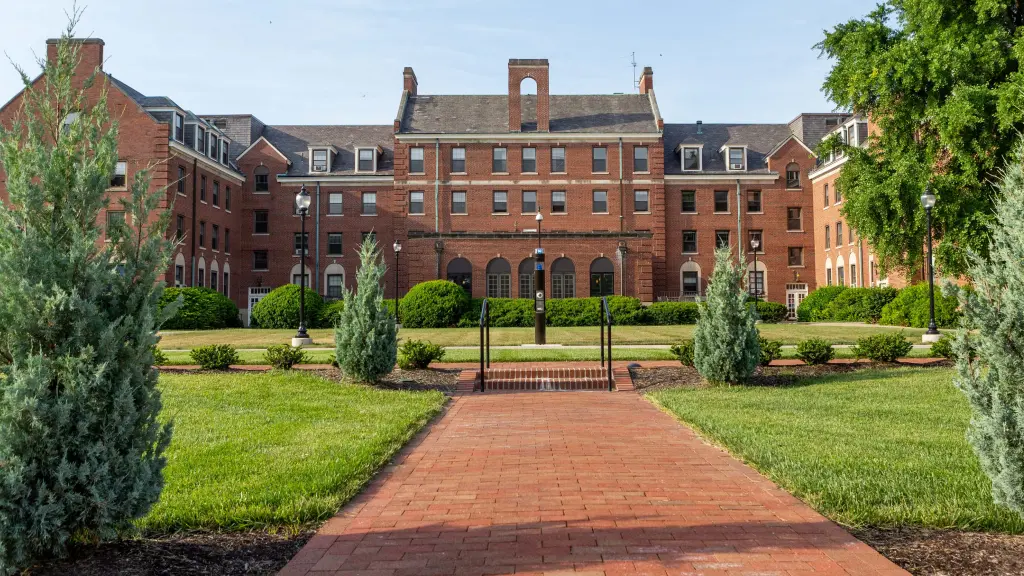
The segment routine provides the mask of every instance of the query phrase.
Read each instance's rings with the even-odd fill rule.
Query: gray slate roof
[[[134,100],[141,106],[146,107],[179,107],[174,101],[167,97],[163,96],[147,96],[141,93],[110,74],[107,75],[111,82],[127,95]]]
[[[826,134],[836,129],[837,125],[849,120],[850,114],[838,112],[836,113],[802,113],[789,123],[791,130],[812,150],[819,144]],[[826,125],[826,119],[835,119],[838,124]]]
[[[665,174],[682,174],[681,157],[675,150],[681,144],[703,144],[703,154],[702,161],[703,173],[726,172],[726,156],[720,150],[723,145],[747,145],[748,173],[769,173],[766,166],[766,155],[780,143],[789,138],[792,134],[788,124],[703,124],[699,135],[696,123],[684,124],[665,124],[664,132],[665,160]]]
[[[508,132],[508,95],[419,95],[409,97],[401,123],[400,133],[480,134]],[[551,95],[549,103],[550,113],[550,132],[587,133],[656,133],[658,129],[648,96],[639,94],[617,95]],[[523,118],[536,118],[536,95],[523,95],[522,100]],[[523,124],[522,131],[536,131],[536,122]]]
[[[288,174],[294,176],[309,176],[308,145],[313,144],[332,144],[338,151],[338,155],[333,159],[331,175],[355,175],[355,147],[367,147],[380,146],[383,150],[377,161],[377,175],[394,175],[393,125],[353,125],[303,126],[269,125],[264,127],[262,135],[288,158],[291,163]]]

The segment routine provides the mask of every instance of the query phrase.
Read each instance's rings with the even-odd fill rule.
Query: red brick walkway
[[[323,527],[282,572],[286,575],[335,574],[386,576],[429,574],[496,574],[570,572],[597,574],[774,574],[906,574],[882,556],[724,452],[701,441],[693,432],[637,395],[599,392],[465,394],[455,398],[447,414],[400,454],[395,464],[382,471],[366,490]]]

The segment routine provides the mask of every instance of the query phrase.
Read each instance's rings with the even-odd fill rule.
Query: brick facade
[[[538,242],[536,213],[542,213],[541,240],[547,253],[547,295],[589,296],[598,290],[634,296],[646,302],[683,297],[684,273],[697,271],[697,289],[702,294],[712,268],[716,231],[727,231],[734,250],[741,241],[748,270],[754,269],[749,232],[760,230],[762,245],[756,256],[766,299],[780,302],[825,283],[824,264],[837,249],[824,247],[824,229],[838,210],[823,206],[821,188],[835,176],[824,174],[810,150],[827,132],[824,115],[801,115],[787,125],[665,124],[656,105],[653,70],[644,67],[637,95],[563,96],[549,94],[550,70],[547,60],[509,60],[506,96],[433,96],[421,94],[414,70],[405,67],[399,113],[391,126],[267,126],[250,115],[197,117],[165,97],[146,97],[107,75],[110,109],[118,114],[121,156],[128,163],[128,180],[141,166],[151,167],[154,189],[166,189],[173,214],[169,236],[184,232],[165,280],[187,286],[216,284],[246,312],[250,289],[291,283],[300,261],[294,243],[301,224],[294,212],[294,195],[304,186],[313,200],[307,220],[309,286],[328,296],[328,279],[342,275],[344,287],[354,288],[358,244],[365,233],[374,232],[388,268],[386,295],[394,295],[395,242],[401,241],[397,291],[401,295],[417,282],[445,277],[468,263],[472,296],[527,297],[519,281]],[[228,142],[229,155],[213,158],[191,142],[200,128]],[[102,66],[103,41],[81,41],[82,71]],[[843,243],[844,261],[870,262],[870,253]],[[0,110],[0,122],[8,124],[21,105],[18,96]],[[176,142],[174,113],[186,119],[185,137]],[[869,285],[870,265],[857,267],[858,285]],[[727,210],[715,211],[716,192],[727,194]],[[537,83],[536,95],[520,93],[527,77]],[[682,158],[695,148],[701,159],[696,168]],[[560,258],[559,273],[565,284],[552,285],[553,267]],[[683,231],[696,233],[696,246],[684,246]],[[465,208],[453,207],[453,193],[465,199]],[[694,206],[684,209],[683,197],[692,193]],[[564,197],[564,210],[555,210],[555,196]],[[761,208],[748,205],[759,191]],[[534,198],[535,206],[524,206],[524,194]]]

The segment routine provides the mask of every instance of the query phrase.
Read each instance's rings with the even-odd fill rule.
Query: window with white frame
[[[633,163],[633,172],[648,172],[649,168],[648,159],[648,147],[644,146],[635,146],[633,150],[634,154]]]
[[[690,171],[699,171],[701,168],[701,147],[684,147],[682,152],[683,170]]]
[[[376,150],[373,149],[362,148],[358,150],[358,172],[374,172],[376,168]]]
[[[524,147],[522,150],[522,173],[537,173],[536,152],[536,148],[532,147]]]
[[[551,196],[552,200],[551,205],[551,213],[566,213],[566,191],[553,191]]]
[[[453,147],[451,153],[451,172],[456,173],[466,173],[466,149],[463,147]]]
[[[424,158],[424,149],[421,147],[410,148],[410,163],[409,172],[415,174],[423,174],[425,169]]]
[[[593,190],[592,208],[592,212],[596,214],[603,214],[608,212],[607,197],[607,191],[601,190]]]
[[[328,215],[343,215],[343,194],[339,192],[329,193],[329,198]]]
[[[466,191],[452,191],[451,214],[467,214]]]
[[[507,191],[493,191],[492,198],[492,213],[499,214],[508,214]]]
[[[220,145],[220,149],[221,163],[227,166],[228,162],[229,144],[227,140],[221,140]]]
[[[343,274],[327,274],[327,297],[333,299],[340,299],[343,295]]]
[[[745,170],[745,149],[742,147],[729,147],[728,150],[729,170]]]
[[[634,212],[641,213],[648,213],[650,208],[649,203],[649,194],[647,190],[636,190],[634,193]]]
[[[197,126],[196,132],[196,136],[195,149],[201,153],[206,151],[206,132],[204,128]]]
[[[507,148],[503,147],[496,147],[492,149],[492,173],[505,173],[508,171],[507,162]]]
[[[184,134],[183,123],[184,125],[184,116],[178,113],[174,113],[174,140],[179,142],[183,142]]]
[[[328,150],[324,149],[317,149],[312,151],[312,159],[311,170],[314,172],[327,172],[328,168]]]
[[[362,195],[362,215],[377,215],[376,193],[374,192],[364,192]]]
[[[209,143],[208,156],[215,160],[218,158],[218,153],[219,139],[212,134],[210,134]]]
[[[110,187],[115,188],[122,188],[126,186],[126,175],[127,163],[123,161],[120,161],[116,163],[114,175],[112,177],[110,183]]]

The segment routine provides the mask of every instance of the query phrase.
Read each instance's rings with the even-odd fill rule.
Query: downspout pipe
[[[619,184],[619,210],[620,232],[624,232],[624,204],[623,155],[623,141],[621,137],[618,140],[618,144]]]
[[[315,232],[315,239],[314,243],[315,249],[315,267],[316,273],[313,282],[315,291],[319,294],[320,290],[319,282],[320,276],[320,211],[321,189],[319,180],[316,184],[316,199],[315,222],[314,226]],[[300,272],[304,274],[304,270]]]
[[[197,173],[198,169],[197,159],[193,158],[192,183],[193,185],[191,203],[191,237],[190,242],[191,250],[191,276],[190,287],[196,287],[197,264],[196,251],[197,206],[198,186],[197,188],[198,177]]]
[[[745,243],[742,234],[741,207],[742,205],[741,188],[741,184],[739,178],[736,181],[736,203],[737,225],[737,234],[738,262],[742,267],[745,263],[745,258],[744,254],[745,250]]]
[[[439,139],[435,139],[435,166],[434,199],[435,223],[435,233],[439,233],[439,186],[440,182],[439,167],[439,158],[440,154]]]

